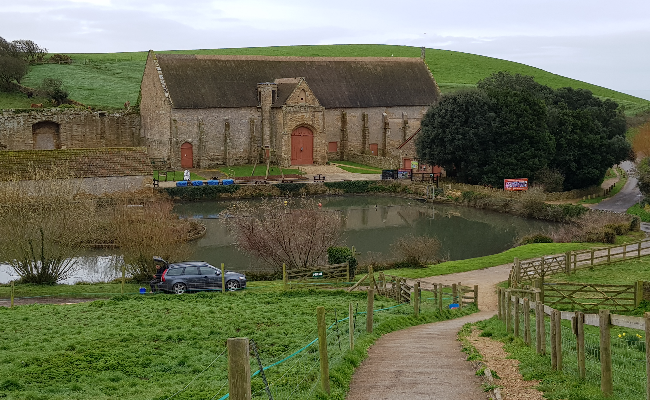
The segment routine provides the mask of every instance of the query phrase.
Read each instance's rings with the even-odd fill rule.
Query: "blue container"
[[[193,186],[201,186],[203,185],[203,181],[198,180],[196,181],[192,181],[191,184]]]
[[[179,187],[187,187],[188,183],[187,181],[178,181],[177,183],[176,181],[176,186]]]
[[[219,185],[219,180],[208,180],[207,183],[207,185],[211,185],[209,186],[215,185]]]
[[[449,309],[457,309],[459,308],[459,304],[455,303],[453,303],[449,305]]]
[[[142,287],[139,289],[139,293],[141,294],[145,294],[146,292],[146,288]]]
[[[232,179],[224,179],[222,182],[223,185],[230,185],[234,184],[234,180]]]

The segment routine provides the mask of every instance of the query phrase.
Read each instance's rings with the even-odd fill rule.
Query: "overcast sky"
[[[66,53],[245,47],[310,44],[397,44],[460,51],[520,62],[558,74],[650,99],[650,0],[446,0],[395,1],[377,0],[329,0],[325,1],[249,0],[0,0],[0,35],[8,40],[31,39],[51,52]]]

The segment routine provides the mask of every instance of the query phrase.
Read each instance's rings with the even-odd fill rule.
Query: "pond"
[[[441,253],[446,259],[457,260],[499,253],[512,247],[518,239],[532,232],[550,229],[554,224],[540,221],[525,219],[506,214],[450,205],[436,205],[416,200],[389,196],[334,196],[317,198],[325,210],[338,210],[344,217],[344,229],[342,244],[355,247],[360,260],[371,258],[392,259],[391,246],[398,238],[409,234],[436,237],[440,240],[442,247]],[[176,204],[175,211],[183,218],[198,218],[208,227],[205,237],[191,243],[191,252],[187,259],[203,260],[218,266],[223,262],[229,270],[242,271],[260,269],[259,262],[240,251],[218,213],[233,205],[232,201],[211,201],[194,203]],[[77,281],[104,281],[119,277],[119,272],[115,270],[116,258],[106,251],[95,251],[80,259],[80,271],[64,283],[73,283]],[[14,278],[10,267],[0,265],[0,283],[5,283]]]

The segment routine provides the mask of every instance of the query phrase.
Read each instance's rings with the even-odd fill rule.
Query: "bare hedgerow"
[[[431,264],[436,264],[442,261],[442,257],[439,255],[441,247],[440,241],[436,237],[420,236],[410,235],[401,237],[394,242],[391,246],[397,257],[398,261],[394,263],[394,267],[419,268],[423,268]]]
[[[282,264],[286,264],[288,270],[310,267],[325,263],[328,248],[337,244],[342,234],[342,216],[338,211],[322,210],[313,199],[266,199],[259,203],[240,202],[236,204],[223,213],[230,229],[235,235],[239,248],[256,257],[276,271],[281,270]]]
[[[621,235],[626,233],[630,230],[632,218],[631,216],[624,214],[594,211],[590,211],[571,222],[563,225],[559,228],[550,232],[548,236],[552,238],[554,242],[593,242],[614,243],[617,235]]]

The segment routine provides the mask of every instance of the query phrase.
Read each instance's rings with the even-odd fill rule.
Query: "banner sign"
[[[528,179],[526,178],[521,178],[519,179],[504,179],[504,190],[509,191],[518,191],[527,190],[528,188]]]

